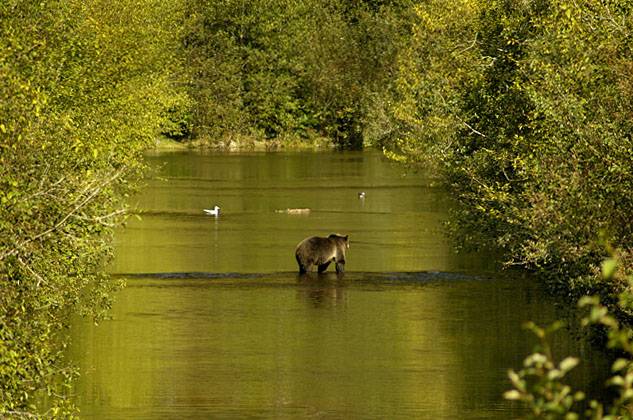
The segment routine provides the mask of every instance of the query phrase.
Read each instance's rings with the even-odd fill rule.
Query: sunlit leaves
[[[74,411],[65,396],[69,391],[67,386],[74,373],[61,358],[64,342],[63,329],[73,311],[83,311],[99,318],[109,306],[111,293],[118,285],[101,272],[109,256],[109,243],[112,227],[121,222],[124,213],[122,196],[142,169],[140,153],[158,134],[164,125],[166,110],[178,94],[170,81],[178,38],[174,28],[180,19],[180,2],[119,1],[115,4],[95,0],[38,2],[24,1],[0,2],[0,139],[0,342],[0,417],[9,412],[22,416],[38,414],[56,417],[71,415]],[[48,394],[49,413],[38,406],[37,395]]]
[[[556,365],[548,343],[552,333],[561,328],[561,324],[557,322],[546,328],[541,328],[532,323],[526,324],[526,328],[533,332],[538,337],[539,343],[534,352],[524,359],[523,368],[517,372],[512,370],[507,373],[513,388],[504,393],[504,398],[515,401],[521,401],[530,409],[533,416],[539,418],[574,418],[578,418],[578,411],[575,407],[576,403],[585,399],[585,394],[581,392],[574,392],[570,386],[564,383],[567,374],[579,364],[580,360],[575,357],[567,357]]]
[[[468,127],[460,105],[460,96],[466,84],[472,82],[471,78],[477,78],[477,69],[482,63],[480,58],[476,55],[478,38],[476,19],[482,6],[478,1],[464,0],[450,3],[432,1],[414,6],[415,18],[413,22],[412,35],[407,44],[399,50],[398,62],[399,66],[393,102],[389,108],[393,126],[391,135],[380,143],[391,157],[412,162],[433,161],[448,161],[453,151],[455,137],[461,130]]]
[[[393,129],[388,140],[382,144],[388,156],[402,161],[439,162],[446,182],[451,185],[463,205],[456,213],[453,230],[470,238],[478,237],[484,245],[496,245],[506,251],[508,263],[536,268],[546,267],[577,275],[593,273],[603,254],[597,232],[604,231],[617,246],[629,251],[633,245],[631,217],[633,213],[632,139],[633,83],[631,40],[633,29],[633,4],[629,2],[586,0],[579,2],[544,0],[527,2],[497,1],[426,2],[415,7],[417,17],[409,45],[399,51],[400,64],[397,81],[397,93],[389,110]]]

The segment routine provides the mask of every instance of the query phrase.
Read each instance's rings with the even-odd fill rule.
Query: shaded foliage
[[[341,3],[328,0],[292,1],[258,1],[228,0],[213,2],[190,0],[188,6],[191,17],[183,40],[187,53],[191,96],[195,99],[193,125],[194,137],[203,138],[209,143],[225,142],[241,136],[274,139],[289,135],[305,138],[316,136],[330,137],[340,148],[362,148],[368,111],[372,104],[371,98],[384,90],[394,72],[397,47],[406,32],[407,1]]]

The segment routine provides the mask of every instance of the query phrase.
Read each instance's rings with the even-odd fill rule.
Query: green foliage
[[[176,58],[178,32],[173,29],[180,15],[178,4],[152,0],[117,2],[116,8],[104,0],[34,2],[18,0],[0,3],[0,98],[0,163],[0,397],[0,416],[26,416],[43,414],[55,417],[73,415],[73,407],[67,400],[69,381],[76,373],[61,358],[65,342],[64,329],[72,312],[88,313],[99,319],[109,307],[111,291],[119,286],[102,271],[110,252],[109,244],[112,228],[123,220],[125,195],[143,169],[140,154],[168,123],[166,115],[183,97],[169,82]]]
[[[509,263],[535,268],[545,268],[574,277],[592,275],[603,254],[598,232],[624,250],[632,249],[633,180],[630,168],[633,161],[632,59],[633,2],[544,0],[525,2],[502,0],[490,2],[467,0],[455,3],[426,2],[415,7],[417,19],[409,46],[400,50],[397,88],[384,117],[392,129],[382,144],[389,157],[410,162],[436,161],[447,184],[457,193],[462,204],[451,228],[470,239],[505,249]]]
[[[629,419],[633,417],[633,331],[629,325],[623,324],[616,318],[615,311],[633,314],[633,276],[624,277],[619,266],[619,258],[609,258],[602,263],[602,275],[605,280],[626,282],[627,289],[619,295],[617,308],[609,309],[601,304],[599,298],[594,296],[585,296],[578,301],[579,308],[587,308],[588,313],[582,320],[582,326],[599,326],[607,330],[608,348],[617,350],[621,356],[612,364],[612,377],[607,381],[606,385],[615,389],[618,396],[606,406],[595,400],[590,401],[585,410],[577,403],[585,400],[585,393],[578,391],[574,392],[570,386],[564,383],[566,374],[581,362],[576,357],[567,357],[558,364],[554,363],[554,357],[549,347],[549,336],[560,327],[560,323],[556,323],[546,329],[540,328],[531,323],[526,326],[537,336],[540,342],[534,352],[525,358],[523,368],[517,372],[510,370],[509,375],[513,388],[504,394],[505,399],[520,401],[527,405],[533,418],[562,419],[575,419],[583,417],[594,419]]]
[[[184,36],[191,95],[194,99],[193,136],[220,143],[236,136],[251,136],[272,139],[288,136],[307,138],[316,134],[332,138],[342,148],[357,148],[363,145],[368,112],[374,105],[373,99],[389,85],[398,44],[406,31],[407,1],[341,3],[329,0],[291,1],[258,1],[229,0],[210,2],[191,0],[188,4],[190,18]]]
[[[584,1],[578,4],[552,2],[551,11],[538,23],[542,35],[530,42],[530,53],[522,65],[531,82],[524,88],[535,107],[530,117],[531,143],[529,151],[519,156],[521,171],[530,181],[523,198],[530,205],[517,215],[529,234],[529,241],[518,250],[530,260],[547,262],[552,259],[571,261],[592,261],[596,265],[602,250],[595,232],[603,231],[609,241],[624,249],[631,249],[633,236],[629,222],[633,213],[633,202],[630,195],[633,181],[630,165],[633,160],[631,105],[633,98],[631,90],[627,86],[633,79],[633,74],[622,70],[631,64],[631,41],[633,2]]]
[[[524,367],[519,372],[509,371],[508,375],[514,388],[504,394],[505,399],[522,401],[530,407],[531,413],[535,418],[564,418],[569,419],[578,418],[578,413],[573,411],[575,403],[585,400],[585,394],[579,391],[574,393],[571,387],[563,383],[566,374],[579,364],[579,359],[574,357],[567,357],[556,365],[548,341],[548,336],[561,327],[561,323],[555,323],[545,329],[540,328],[532,323],[527,323],[526,328],[532,331],[538,338],[540,343],[537,349],[524,360]]]

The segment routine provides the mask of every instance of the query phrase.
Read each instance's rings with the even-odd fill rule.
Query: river
[[[452,201],[428,169],[414,172],[384,159],[379,152],[218,153],[161,152],[147,157],[156,174],[134,199],[140,219],[133,218],[117,233],[112,273],[127,277],[127,287],[118,294],[111,320],[96,326],[78,319],[72,327],[73,344],[67,353],[83,372],[75,387],[74,398],[85,418],[113,419],[174,418],[352,418],[505,419],[519,416],[519,407],[501,399],[503,391],[509,389],[506,370],[517,367],[536,342],[520,325],[526,320],[544,324],[565,315],[533,278],[499,269],[496,256],[487,253],[456,254],[443,228]],[[350,234],[345,276],[336,276],[333,265],[325,275],[298,276],[293,249],[303,237],[333,233]],[[582,341],[574,340],[574,328],[558,335],[553,348],[558,356],[579,355],[590,361],[575,370],[572,381],[581,388],[596,388],[596,372],[608,370],[607,363]],[[203,208],[221,207],[220,217],[204,215]],[[296,213],[286,209],[311,209]]]

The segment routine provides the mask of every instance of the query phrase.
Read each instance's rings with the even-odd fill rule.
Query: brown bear
[[[344,270],[345,260],[345,252],[349,245],[348,235],[344,236],[337,234],[331,234],[327,237],[320,237],[314,236],[306,238],[297,245],[295,252],[296,259],[299,266],[299,272],[302,274],[310,271],[312,265],[318,265],[318,273],[323,273],[333,261],[336,265],[336,272],[341,274]]]

